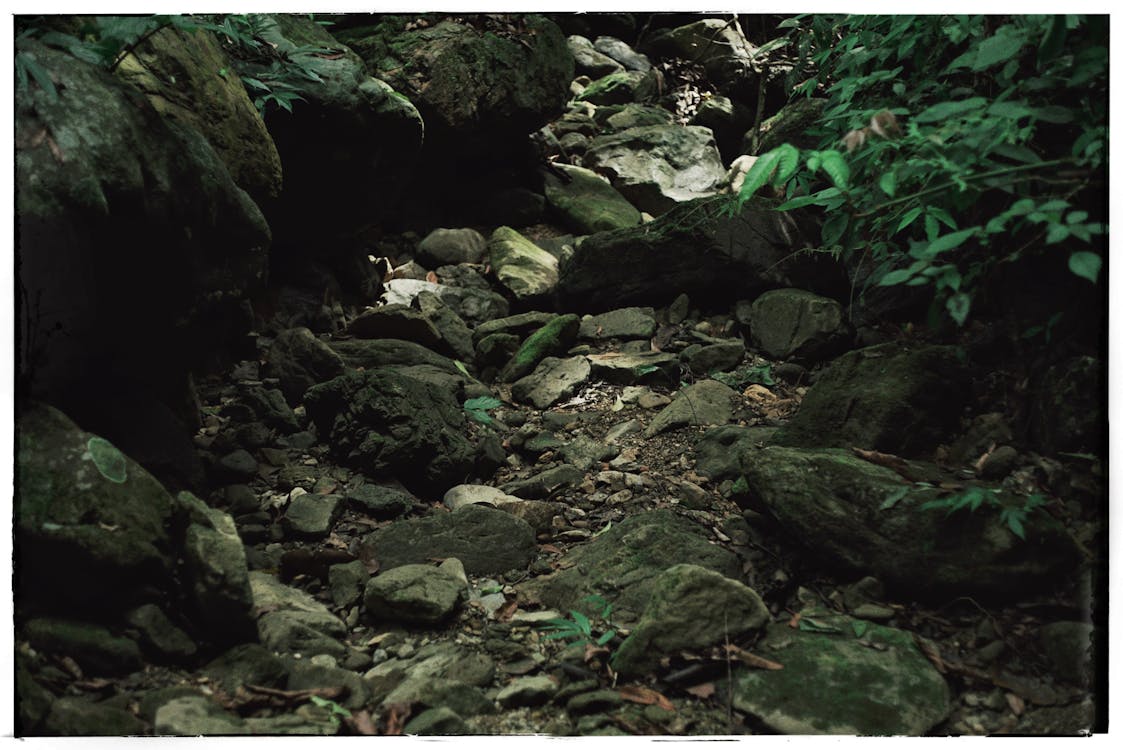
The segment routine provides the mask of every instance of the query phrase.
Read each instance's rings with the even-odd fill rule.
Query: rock
[[[440,333],[432,322],[419,311],[399,304],[392,304],[366,310],[348,324],[347,332],[358,338],[367,339],[396,339],[409,341],[445,354],[448,350]]]
[[[591,171],[581,167],[554,163],[554,168],[569,178],[565,181],[550,171],[543,171],[544,189],[547,203],[563,225],[572,231],[582,234],[588,234],[639,225],[642,221],[640,212],[633,206],[604,178]]]
[[[94,676],[121,675],[140,669],[142,665],[141,653],[136,643],[129,639],[112,635],[105,627],[91,623],[68,619],[37,617],[26,622],[21,629],[22,637],[38,650],[70,656],[88,673]]]
[[[421,292],[429,292],[434,294],[455,311],[468,324],[478,324],[508,315],[509,304],[504,297],[487,289],[436,283],[407,279],[394,279],[387,283],[380,299],[385,304],[397,303],[411,305]]]
[[[649,601],[637,625],[617,650],[611,662],[614,669],[624,675],[637,675],[657,665],[661,657],[673,655],[683,650],[701,649],[763,628],[771,619],[768,609],[757,593],[739,581],[727,578],[714,571],[691,564],[680,564],[667,569],[653,581]]]
[[[496,507],[504,503],[519,500],[497,488],[485,485],[462,484],[451,488],[444,495],[443,502],[446,507],[454,511],[463,506],[483,503]]]
[[[248,734],[249,730],[241,718],[225,711],[210,699],[203,696],[188,696],[174,699],[159,707],[156,712],[154,723],[154,732],[159,735],[180,736],[202,736]]]
[[[396,567],[383,571],[368,581],[364,591],[364,605],[369,616],[376,619],[421,624],[437,624],[449,618],[459,607],[467,597],[466,586],[457,577],[430,565],[414,564]]]
[[[347,654],[348,648],[339,640],[346,636],[346,625],[322,604],[300,590],[280,583],[270,575],[257,571],[250,573],[250,582],[253,589],[255,608],[266,613],[257,620],[261,644],[278,653],[300,654],[305,657],[326,654],[339,658]]]
[[[207,505],[189,493],[183,492],[176,495],[174,504],[177,526],[182,529],[182,563],[180,574],[188,598],[191,617],[216,643],[233,644],[254,639],[257,630],[253,610],[254,601],[245,554],[245,549],[230,516]]]
[[[580,436],[561,447],[559,452],[564,460],[581,471],[587,471],[600,463],[615,458],[620,452],[618,447],[602,444],[598,441]]]
[[[451,359],[411,341],[392,339],[365,340],[361,339],[332,341],[331,348],[338,353],[347,366],[353,368],[371,369],[399,365],[406,367],[425,365],[449,374],[463,376]]]
[[[813,447],[853,447],[883,451],[906,457],[919,455],[946,439],[956,428],[968,392],[968,376],[953,346],[924,346],[909,350],[890,343],[853,351],[835,360],[806,393],[795,416],[776,433],[772,443],[779,445]]]
[[[586,356],[590,363],[592,376],[597,379],[616,384],[628,385],[638,383],[669,386],[678,382],[679,359],[671,354],[653,351],[638,353],[610,352]]]
[[[367,537],[383,567],[388,568],[409,564],[426,562],[430,558],[457,557],[471,575],[499,573],[523,567],[534,557],[536,550],[534,533],[527,523],[506,513],[478,505],[471,505],[450,513],[441,513],[422,518],[399,521],[374,532]]]
[[[305,391],[310,387],[343,374],[345,366],[341,357],[307,328],[285,329],[276,335],[266,356],[270,373],[279,379],[281,390],[290,404],[298,404],[302,402]]]
[[[778,287],[798,287],[831,297],[849,294],[849,281],[841,264],[828,256],[795,252],[818,243],[818,235],[807,215],[799,212],[776,212],[752,202],[732,217],[718,209],[718,202],[698,201],[683,205],[641,227],[591,235],[580,244],[570,258],[560,265],[555,296],[560,309],[592,313],[633,305],[663,305],[683,293],[716,306]]]
[[[361,560],[356,560],[349,563],[333,565],[329,569],[329,588],[333,603],[340,608],[350,607],[358,602],[370,577],[365,565]]]
[[[190,367],[226,347],[241,344],[252,323],[241,305],[246,293],[264,286],[271,235],[261,211],[233,179],[210,143],[193,127],[161,117],[134,87],[117,79],[105,69],[29,38],[19,40],[19,52],[28,54],[53,77],[55,96],[35,85],[17,88],[14,111],[15,136],[21,147],[15,163],[16,229],[20,238],[19,283],[35,306],[28,310],[20,363],[37,363],[26,395],[54,403],[77,389],[95,395],[124,375],[157,393],[173,393],[185,383]],[[37,137],[45,130],[50,133],[55,150]]]
[[[745,349],[744,343],[739,338],[731,341],[701,346],[695,348],[689,347],[680,354],[680,359],[689,366],[692,372],[697,376],[706,375],[713,372],[723,372],[731,370],[738,366],[744,357]]]
[[[540,676],[520,677],[513,680],[496,694],[496,701],[505,708],[517,708],[527,706],[538,706],[548,703],[558,690],[558,683],[546,676]]]
[[[979,469],[978,476],[984,479],[1001,480],[1010,474],[1017,466],[1019,455],[1016,449],[1008,445],[997,446],[989,455]]]
[[[239,449],[222,456],[218,462],[217,466],[223,478],[228,481],[249,481],[257,476],[258,464],[252,454],[243,449]]]
[[[508,227],[499,227],[492,235],[488,243],[489,262],[501,284],[520,300],[542,296],[551,291],[557,281],[557,260],[547,252],[539,248],[516,231]]]
[[[444,350],[461,361],[470,365],[475,357],[471,330],[453,308],[445,303],[437,295],[422,290],[416,298],[420,311],[435,327],[443,340]]]
[[[1094,626],[1090,623],[1074,621],[1061,621],[1047,624],[1040,629],[1039,635],[1040,644],[1056,675],[1067,682],[1082,686],[1090,685],[1095,675],[1096,654]]]
[[[140,606],[126,613],[125,621],[139,632],[139,641],[149,658],[164,663],[182,663],[195,655],[197,648],[193,640],[170,620],[163,610],[154,604],[149,603]]]
[[[573,314],[555,316],[548,322],[526,338],[516,353],[500,373],[500,379],[506,382],[512,382],[532,372],[546,357],[563,355],[575,342],[579,328],[579,317]]]
[[[315,735],[322,736],[338,734],[341,725],[339,718],[330,706],[322,706],[311,703],[306,703],[296,708],[292,713],[268,717],[249,717],[244,720],[247,733],[257,735]]]
[[[611,132],[620,132],[634,127],[671,125],[675,122],[672,114],[662,107],[630,103],[620,106],[606,106],[598,107],[595,117],[596,121]]]
[[[684,387],[669,405],[656,416],[644,431],[645,437],[650,437],[664,431],[687,425],[720,425],[731,421],[733,413],[733,405],[738,399],[738,394],[726,385],[713,380],[703,380],[693,385]]]
[[[557,467],[543,471],[528,478],[512,481],[502,485],[501,489],[505,492],[522,498],[537,499],[549,497],[558,489],[575,487],[583,481],[584,475],[582,471],[571,465],[565,464]]]
[[[623,104],[631,102],[648,100],[658,91],[655,77],[650,74],[637,71],[620,70],[605,75],[593,81],[576,96],[576,101],[585,101],[600,106],[604,105]]]
[[[280,157],[262,118],[249,98],[245,84],[229,68],[229,62],[214,34],[207,31],[190,31],[169,26],[160,29],[147,38],[145,44],[135,46],[119,62],[115,73],[144,92],[153,108],[163,116],[193,127],[203,135],[221,158],[233,180],[260,204],[279,195],[282,184],[282,169]],[[227,75],[215,76],[214,70],[227,70]]]
[[[463,434],[465,419],[462,407],[448,391],[389,368],[381,368],[347,374],[309,389],[305,397],[307,410],[322,436],[328,438],[334,453],[349,464],[374,475],[393,474],[408,487],[415,487],[420,491],[442,491],[470,473],[474,456],[473,448]]]
[[[962,465],[973,464],[995,445],[1013,442],[1013,433],[1003,414],[999,413],[985,413],[974,418],[965,434],[961,435],[949,448],[949,460],[954,465]]]
[[[618,691],[609,689],[603,689],[581,693],[570,698],[566,705],[566,710],[572,715],[583,715],[595,713],[606,713],[620,707],[623,703],[623,699]]]
[[[271,227],[293,247],[333,248],[342,244],[333,240],[350,236],[371,221],[391,216],[397,208],[401,181],[415,165],[427,127],[415,105],[385,81],[369,76],[361,59],[305,14],[277,14],[258,18],[262,29],[259,37],[298,66],[315,74],[319,79],[293,77],[289,85],[303,100],[296,103],[291,113],[276,112],[265,119],[284,166],[284,187],[281,197],[267,210]],[[317,218],[316,222],[305,221],[311,211]]]
[[[332,688],[343,687],[347,688],[346,696],[337,700],[344,708],[354,711],[362,709],[371,697],[371,692],[362,677],[355,672],[337,667],[315,664],[300,660],[294,664],[290,672],[286,686],[286,690],[306,690],[318,688]]]
[[[807,135],[807,131],[822,121],[822,115],[827,103],[825,98],[800,98],[793,99],[781,108],[778,113],[764,120],[761,125],[759,146],[754,151],[752,141],[753,131],[746,132],[742,145],[742,153],[764,153],[777,147],[784,143],[790,143],[801,149],[814,148],[818,145],[815,137]]]
[[[657,577],[664,571],[679,563],[698,565],[731,578],[739,576],[740,564],[733,553],[709,543],[705,530],[693,522],[665,510],[654,510],[629,517],[562,557],[563,564],[572,565],[546,577],[531,580],[518,586],[522,594],[558,610],[581,609],[583,598],[592,595],[599,595],[613,605],[613,623],[629,626],[637,621],[649,602]]]
[[[672,125],[655,125],[630,128],[621,132],[592,138],[582,161],[584,166],[608,177],[613,186],[635,207],[656,216],[665,213],[679,203],[716,194],[721,185],[725,172],[711,132],[706,128]],[[618,75],[627,76],[643,75],[632,72]]]
[[[764,293],[753,302],[752,309],[752,336],[754,343],[775,359],[798,359],[806,363],[818,362],[836,355],[846,348],[850,341],[850,333],[843,317],[842,307],[837,301],[798,289],[779,289]]]
[[[838,625],[839,633],[821,633],[789,628],[786,622],[771,625],[764,640],[754,647],[754,653],[784,665],[779,671],[735,667],[732,689],[733,706],[763,722],[771,730],[786,734],[924,735],[950,714],[950,692],[946,682],[916,646],[911,633],[870,623],[859,638],[852,627],[861,622],[840,616],[829,621]]]
[[[145,723],[125,709],[82,698],[66,696],[61,697],[53,702],[44,722],[42,734],[71,737],[88,736],[123,736],[144,734],[146,729]]]
[[[748,41],[738,27],[718,18],[706,18],[668,30],[654,36],[649,43],[652,51],[663,56],[684,58],[703,65],[708,79],[718,84],[727,83],[737,83],[743,86],[755,81],[757,76],[751,62],[759,49]]]
[[[745,457],[752,455],[752,450],[766,443],[774,430],[769,428],[723,425],[708,430],[694,446],[696,472],[716,483],[728,479],[737,479],[745,472]]]
[[[532,373],[514,382],[511,389],[512,397],[519,401],[532,404],[539,409],[545,409],[554,404],[570,397],[589,379],[590,365],[585,357],[577,356],[565,359],[550,357],[543,359]]]
[[[148,584],[160,590],[171,590],[172,546],[167,530],[172,501],[165,489],[147,472],[104,439],[81,430],[63,414],[50,406],[36,405],[18,416],[15,479],[14,537],[17,545],[15,590],[20,592],[22,606],[38,601],[49,610],[63,609],[75,617],[93,606],[109,610],[126,603]]]
[[[412,495],[399,489],[368,483],[345,492],[344,497],[353,508],[379,519],[393,518],[404,514],[413,508],[415,501]]]
[[[877,577],[908,596],[931,597],[982,594],[1011,596],[1028,586],[1036,590],[1071,573],[1077,555],[1071,541],[1046,514],[1031,514],[1025,521],[1026,542],[1014,535],[991,506],[975,512],[950,513],[921,506],[939,496],[938,488],[915,486],[894,471],[858,458],[848,449],[807,449],[771,447],[749,450],[741,456],[750,497],[757,503],[755,510],[769,513],[792,535],[831,564]],[[903,538],[918,540],[918,544],[905,549],[896,541]],[[882,505],[894,497],[898,499],[888,506]]]
[[[15,704],[15,735],[24,736],[41,733],[40,726],[55,700],[55,696],[35,680],[28,666],[28,660],[16,655],[14,677],[15,688],[14,692]]]
[[[597,340],[610,339],[649,339],[655,334],[656,326],[653,308],[630,307],[613,310],[599,315],[583,316],[578,333],[581,338]]]
[[[567,38],[567,45],[575,60],[575,72],[580,75],[587,75],[595,79],[611,73],[621,71],[625,68],[617,61],[593,48],[593,44],[588,38],[578,35],[572,35]]]
[[[463,735],[470,734],[471,730],[462,718],[454,711],[446,707],[439,707],[425,710],[409,721],[404,728],[405,734],[422,736],[431,735]]]
[[[636,70],[642,72],[648,72],[652,66],[646,55],[635,52],[631,47],[619,39],[611,36],[598,36],[593,43],[594,49],[618,62],[628,70]]]
[[[343,499],[340,495],[322,495],[309,493],[300,495],[291,500],[284,517],[285,528],[296,537],[320,538],[327,536],[342,510],[341,503]]]
[[[202,670],[207,677],[229,695],[234,695],[238,689],[250,684],[268,687],[281,688],[286,684],[289,668],[287,662],[256,642],[233,647],[208,663]]]
[[[292,409],[288,404],[282,391],[274,388],[266,388],[255,385],[240,388],[238,398],[239,402],[249,407],[259,421],[268,427],[286,433],[292,433],[300,430],[300,425]]]
[[[487,242],[479,232],[470,228],[452,229],[438,228],[429,233],[417,246],[417,258],[424,265],[431,267],[464,263],[481,263],[485,253]]]
[[[747,128],[753,125],[753,114],[747,107],[725,96],[714,95],[702,100],[688,124],[707,128],[712,131],[720,153],[724,162],[731,162],[742,154],[742,138]],[[734,192],[739,191],[740,185],[736,185]]]
[[[1102,452],[1105,432],[1103,393],[1106,372],[1102,361],[1094,357],[1078,356],[1051,367],[1035,381],[1030,421],[1031,435],[1045,453],[1070,452]]]

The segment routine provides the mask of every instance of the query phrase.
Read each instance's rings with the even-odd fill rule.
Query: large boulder
[[[797,287],[839,299],[850,290],[842,265],[825,255],[796,253],[817,243],[818,234],[798,212],[778,213],[751,202],[737,216],[728,216],[721,200],[689,202],[641,227],[599,233],[588,237],[560,267],[556,295],[560,308],[582,312],[598,312],[628,305],[662,305],[682,292],[716,306],[777,287]]]
[[[34,391],[49,398],[84,388],[92,394],[124,372],[162,393],[182,387],[188,368],[219,348],[241,342],[251,323],[240,307],[246,292],[263,285],[271,233],[254,201],[234,183],[222,159],[198,130],[161,116],[136,89],[102,69],[25,38],[19,45],[55,82],[53,93],[32,84],[17,90],[15,113],[16,173],[16,221],[23,305],[22,374]]]
[[[343,374],[345,370],[343,359],[323,341],[316,337],[308,328],[299,327],[282,331],[275,337],[266,357],[271,375],[279,379],[282,392],[290,404],[299,404],[308,388]]]
[[[172,498],[150,474],[101,437],[82,431],[56,408],[38,404],[19,416],[16,461],[15,531],[17,604],[77,615],[90,609],[110,609],[127,603],[148,584],[166,591],[171,585],[173,550],[167,527],[171,517]]]
[[[558,164],[554,167],[561,172],[561,177],[549,172],[544,173],[544,189],[548,204],[568,229],[581,234],[586,234],[639,225],[642,220],[640,212],[633,206],[604,178],[589,170],[575,166]]]
[[[812,362],[827,358],[844,350],[849,342],[849,329],[844,318],[842,306],[838,301],[799,289],[778,289],[764,293],[753,302],[751,317],[752,323],[751,330],[754,343],[774,359],[795,359]]]
[[[904,456],[918,456],[933,449],[956,429],[969,392],[968,374],[954,347],[933,345],[910,349],[889,343],[853,351],[835,360],[806,393],[795,416],[779,430],[773,440],[776,445],[811,447],[853,447],[883,451]]]
[[[732,24],[724,19],[706,18],[657,34],[650,42],[651,49],[660,55],[677,57],[704,65],[708,79],[720,84],[737,83],[742,85],[756,78],[752,63],[758,49],[746,39],[738,24]]]
[[[285,173],[284,188],[279,201],[271,202],[266,210],[277,235],[285,237],[286,244],[304,251],[310,245],[322,252],[338,244],[326,241],[326,237],[348,238],[381,216],[392,216],[401,178],[414,166],[424,138],[425,124],[413,103],[387,83],[369,75],[363,60],[306,15],[279,14],[260,18],[264,29],[260,36],[304,70],[314,73],[320,80],[293,76],[290,84],[303,101],[295,101],[291,113],[280,109],[266,113],[266,124],[280,153]],[[254,65],[247,65],[247,73],[255,72]]]
[[[757,510],[772,515],[793,537],[835,566],[878,577],[905,597],[1007,595],[1026,590],[1037,591],[1055,581],[1073,575],[1078,558],[1072,539],[1044,512],[1029,513],[1023,524],[1024,541],[1017,536],[990,503],[973,512],[922,507],[945,492],[937,487],[913,485],[893,470],[861,459],[848,450],[771,447],[757,449],[749,447],[740,454],[749,496]]]
[[[635,127],[616,133],[599,136],[591,140],[583,160],[584,166],[607,176],[618,191],[637,208],[655,215],[664,213],[679,203],[716,194],[723,182],[725,171],[711,131],[697,126],[680,126],[671,124]]]
[[[189,125],[201,132],[222,159],[234,181],[258,202],[279,196],[282,183],[282,165],[277,149],[239,76],[235,73],[213,34],[204,30],[190,31],[165,26],[122,58],[116,70],[118,75],[143,91],[154,108],[162,115]],[[215,73],[225,69],[225,76]]]
[[[489,260],[499,281],[517,300],[526,300],[541,297],[552,290],[558,279],[558,263],[555,257],[509,227],[501,226],[494,231],[488,243]]]
[[[321,436],[328,440],[336,456],[356,468],[376,476],[394,475],[412,490],[440,492],[463,481],[473,468],[474,449],[464,436],[465,416],[461,405],[447,389],[408,375],[394,368],[380,368],[361,372],[351,372],[309,389],[305,395],[305,405]]]

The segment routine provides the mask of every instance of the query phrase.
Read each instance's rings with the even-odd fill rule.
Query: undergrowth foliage
[[[846,16],[814,15],[785,20],[788,35],[776,44],[796,48],[799,61],[791,73],[794,96],[825,96],[824,118],[811,134],[820,137],[820,149],[803,151],[788,143],[759,156],[730,207],[735,211],[767,185],[778,189],[785,198],[778,211],[813,205],[824,211],[820,251],[846,256],[863,292],[871,285],[931,285],[947,314],[961,326],[969,316],[975,288],[1030,253],[1065,252],[1071,272],[1097,285],[1103,261],[1108,48],[1106,16]]]
[[[267,16],[258,14],[229,14],[216,16],[156,15],[146,16],[89,16],[64,31],[52,27],[52,21],[43,17],[21,17],[17,23],[15,66],[18,89],[25,90],[33,82],[53,100],[58,93],[50,73],[37,61],[33,52],[19,48],[18,41],[34,38],[46,45],[65,51],[81,60],[113,71],[130,54],[154,34],[167,27],[187,31],[207,30],[217,36],[232,62],[231,68],[222,68],[213,72],[225,78],[235,71],[262,118],[271,106],[291,112],[294,101],[303,100],[297,92],[297,83],[308,81],[323,84],[323,80],[310,63],[316,56],[332,56],[337,51],[310,45],[296,45],[284,50],[267,39],[275,32],[276,22]],[[330,25],[330,21],[315,21],[321,25]]]

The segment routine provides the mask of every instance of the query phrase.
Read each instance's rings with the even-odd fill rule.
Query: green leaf
[[[1064,15],[1054,15],[1050,20],[1049,24],[1038,47],[1037,62],[1039,67],[1053,59],[1063,50],[1064,43],[1067,32],[1067,26]]]
[[[849,215],[844,213],[837,213],[827,220],[823,225],[821,239],[824,247],[831,247],[838,243],[840,239],[845,232],[849,223]]]
[[[969,314],[971,303],[971,297],[966,293],[960,292],[950,296],[946,303],[946,308],[953,319],[958,325],[962,326],[965,322]]]
[[[1071,229],[1065,225],[1053,223],[1049,227],[1046,234],[1046,244],[1055,244],[1068,238]]]
[[[1077,210],[1079,211],[1073,211],[1068,214],[1065,219],[1066,223],[1071,225],[1072,224],[1085,222],[1089,215],[1087,211]]]
[[[988,100],[982,97],[975,97],[958,101],[942,102],[934,105],[915,116],[914,121],[918,123],[936,122],[944,120],[954,116],[959,116],[976,111],[987,104]]]
[[[591,634],[592,626],[590,619],[587,616],[580,612],[575,610],[571,610],[570,614],[576,624],[578,629],[584,634]]]
[[[1053,124],[1065,124],[1071,122],[1076,119],[1075,113],[1072,109],[1057,105],[1049,105],[1047,106],[1038,108],[1034,111],[1038,120]]]
[[[454,360],[453,363],[457,370],[463,375],[467,378],[472,379],[472,377],[464,363],[459,360]]]
[[[597,646],[603,646],[612,640],[616,634],[616,630],[609,630],[597,639],[595,642]]]
[[[308,697],[312,703],[318,706],[328,708],[333,716],[337,714],[348,718],[352,715],[350,711],[334,701],[316,695],[312,695]]]
[[[856,637],[861,638],[867,631],[869,627],[869,623],[862,620],[853,620],[851,624]]]
[[[467,399],[464,403],[464,408],[469,409],[487,411],[502,406],[502,401],[493,397],[488,396],[476,397],[478,398]]]
[[[841,191],[837,188],[828,188],[811,195],[797,197],[783,203],[775,210],[785,211],[810,205],[819,205],[829,207],[837,200],[844,203],[844,198],[841,197]]]
[[[42,67],[38,63],[30,53],[21,52],[16,55],[16,67],[24,74],[29,74],[43,91],[49,100],[53,102],[58,100],[58,93],[50,74]]]
[[[895,197],[897,177],[896,172],[891,171],[883,174],[878,182],[881,189],[887,196],[891,198]]]
[[[886,273],[878,282],[878,286],[893,286],[904,283],[914,276],[914,272],[909,269],[899,269]]]
[[[742,203],[746,202],[761,188],[770,182],[780,160],[780,154],[779,149],[774,149],[758,157],[746,174],[738,196],[738,201]]]
[[[990,105],[987,110],[988,115],[1013,119],[1017,119],[1033,115],[1035,110],[1020,102],[1010,102],[997,102]]]
[[[847,189],[850,173],[850,169],[844,157],[840,152],[831,150],[821,152],[822,164],[822,168],[832,180],[836,187],[843,189]]]
[[[777,148],[778,156],[777,166],[773,184],[781,185],[787,182],[798,169],[800,152],[798,148],[790,144],[785,143]]]
[[[1022,521],[1022,514],[1015,510],[1011,509],[1007,514],[1006,523],[1011,532],[1024,541],[1026,540],[1025,532]]]
[[[889,494],[883,502],[879,505],[879,510],[887,510],[893,507],[902,499],[907,496],[909,489],[908,487],[901,487]]]
[[[928,253],[933,256],[945,251],[956,248],[979,231],[977,226],[938,237],[929,244]]]
[[[903,215],[895,233],[898,233],[911,224],[924,212],[924,206],[916,206],[908,211]]]
[[[970,67],[975,71],[983,70],[998,63],[1007,61],[1017,55],[1026,42],[1024,33],[1008,24],[999,28],[994,36],[984,40],[978,46],[977,55]]]
[[[1102,259],[1098,254],[1087,251],[1078,251],[1071,254],[1068,265],[1071,272],[1094,283],[1097,283],[1100,270],[1102,266]]]

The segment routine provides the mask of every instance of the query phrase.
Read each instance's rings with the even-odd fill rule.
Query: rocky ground
[[[385,233],[350,275],[326,260],[291,264],[253,309],[253,330],[238,361],[195,379],[192,412],[201,415],[190,446],[140,422],[112,442],[81,427],[86,420],[40,404],[20,416],[17,468],[17,719],[21,733],[62,735],[397,734],[703,735],[782,734],[1080,734],[1096,724],[1092,615],[1097,606],[1104,479],[1098,448],[1097,361],[1071,356],[1030,380],[986,323],[943,335],[842,304],[851,291],[846,268],[805,253],[803,220],[752,207],[737,215],[723,209],[725,130],[740,130],[729,98],[651,106],[652,63],[615,39],[568,38],[577,67],[567,111],[549,124],[542,190],[475,196],[507,218],[452,228]],[[727,44],[707,76],[750,59]],[[354,29],[339,35],[361,53],[376,43]],[[779,138],[783,118],[762,129]]]

